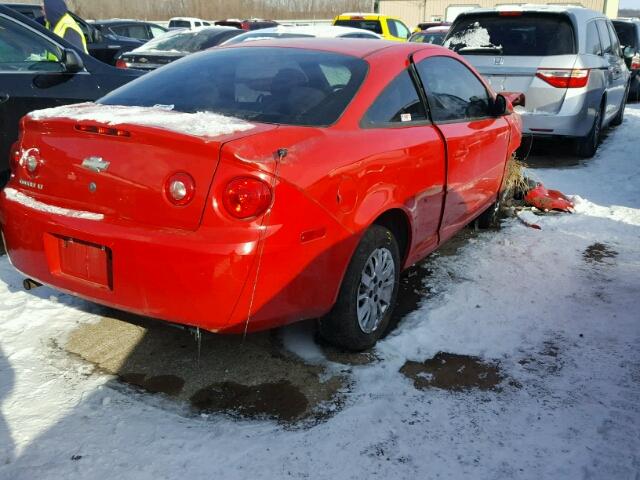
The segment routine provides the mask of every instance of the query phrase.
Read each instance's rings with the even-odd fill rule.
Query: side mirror
[[[626,59],[630,59],[637,53],[635,48],[634,48],[631,46],[625,46],[623,50],[623,57]]]
[[[505,115],[508,113],[507,102],[506,98],[502,94],[498,94],[493,101],[490,107],[491,114],[496,117]]]
[[[525,94],[518,92],[501,92],[501,95],[505,97],[511,105],[513,107],[520,106],[524,107],[526,102],[525,101]]]
[[[63,64],[65,68],[65,73],[77,73],[84,70],[84,63],[82,58],[78,52],[72,49],[65,49],[64,53]]]

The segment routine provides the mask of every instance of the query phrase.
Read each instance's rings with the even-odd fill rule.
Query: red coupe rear
[[[196,54],[147,75],[111,93],[96,103],[33,112],[22,120],[22,135],[13,150],[13,176],[0,197],[0,220],[7,250],[13,265],[31,279],[96,302],[129,311],[216,332],[234,333],[275,327],[302,319],[319,318],[322,336],[350,350],[370,348],[387,328],[396,298],[400,271],[429,254],[450,236],[494,205],[501,188],[507,160],[520,144],[520,120],[504,97],[496,95],[460,56],[439,47],[358,40],[297,40],[255,42]]]

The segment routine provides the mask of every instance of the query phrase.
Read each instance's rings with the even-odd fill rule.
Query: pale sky
[[[620,8],[636,9],[640,9],[640,0],[620,0]]]

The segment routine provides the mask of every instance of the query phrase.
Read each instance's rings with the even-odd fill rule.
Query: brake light
[[[196,187],[194,179],[187,173],[183,172],[179,172],[170,176],[165,183],[165,193],[169,201],[176,206],[184,206],[191,202],[195,194],[195,189]]]
[[[250,27],[249,22],[245,21],[241,22],[241,29],[246,31],[250,29]]]
[[[636,54],[632,57],[631,64],[631,69],[636,70],[636,69],[640,69],[640,54]]]
[[[75,126],[76,130],[87,133],[92,133],[102,135],[106,135],[122,137],[130,137],[131,135],[129,131],[119,129],[115,128],[102,126],[92,125],[81,125],[79,124]]]
[[[240,177],[229,182],[224,191],[222,201],[223,205],[230,215],[238,219],[248,219],[256,217],[265,212],[271,205],[273,197],[271,188],[266,182],[254,177]]]
[[[352,16],[348,18],[351,20],[365,20],[364,16]]]
[[[122,59],[117,59],[116,64],[115,63],[116,68],[125,69],[129,68],[129,64],[125,61]]]
[[[520,11],[501,11],[500,13],[499,11],[499,16],[512,17],[518,16],[522,16],[522,12]]]
[[[590,70],[588,69],[538,69],[536,76],[556,88],[581,88],[586,86],[588,82]]]

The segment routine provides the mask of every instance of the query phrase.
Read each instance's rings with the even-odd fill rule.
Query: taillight
[[[640,69],[640,54],[636,54],[632,57],[631,64],[631,69],[635,70],[636,69]]]
[[[260,179],[253,177],[239,177],[228,183],[223,194],[222,202],[226,210],[234,217],[240,219],[247,219],[257,217],[266,211],[271,205],[273,197],[271,187],[265,182]]]
[[[522,16],[523,12],[521,11],[501,11],[500,13],[499,11],[499,16],[511,17],[518,16]]]
[[[125,61],[122,59],[117,59],[116,64],[115,63],[116,68],[125,69],[129,68],[129,64]]]
[[[171,203],[177,206],[183,206],[188,204],[193,198],[195,194],[195,181],[190,175],[184,172],[179,172],[170,176],[165,183],[165,194]]]
[[[536,75],[539,78],[556,88],[581,88],[586,86],[588,82],[590,70],[588,69],[538,69]]]
[[[249,23],[250,22],[245,21],[241,22],[241,29],[246,31],[250,30],[250,26]]]

